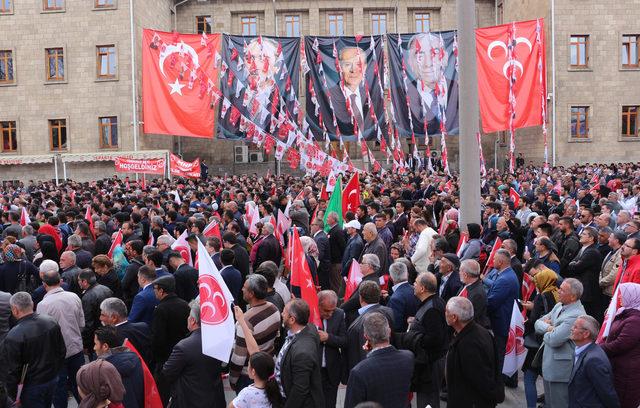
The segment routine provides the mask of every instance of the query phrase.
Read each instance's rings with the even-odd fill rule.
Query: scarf
[[[633,309],[640,310],[640,284],[636,283],[627,282],[619,285],[619,288],[622,307],[618,310],[616,314],[619,314],[628,309]]]
[[[78,407],[81,408],[93,408],[100,403],[107,400],[118,402],[122,401],[124,396],[125,390],[120,375],[115,367],[110,363],[104,360],[99,359],[81,367],[76,376],[78,387],[82,390],[85,395]]]
[[[536,287],[539,293],[551,292],[554,298],[556,303],[559,301],[557,284],[557,276],[555,272],[550,269],[545,267],[533,277]]]

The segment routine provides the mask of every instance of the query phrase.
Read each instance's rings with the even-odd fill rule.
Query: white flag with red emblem
[[[202,243],[198,240],[199,277],[198,282],[199,290],[202,345],[202,353],[226,363],[229,362],[234,341],[235,325],[231,306],[233,298],[222,277]]]
[[[519,309],[516,301],[514,300],[510,327],[508,336],[502,373],[507,376],[511,376],[522,367],[526,357],[527,351],[524,345],[524,319]]]
[[[24,227],[25,226],[31,223],[31,221],[27,211],[26,207],[22,207],[22,210],[20,220],[20,225]]]
[[[113,254],[116,248],[121,245],[123,241],[123,236],[121,228],[117,233],[107,254],[110,259],[114,258],[113,257]]]
[[[187,230],[185,230],[171,246],[171,249],[178,251],[181,255],[185,262],[191,266],[193,266],[193,260],[191,256],[191,252],[190,247],[186,239],[187,237]]]

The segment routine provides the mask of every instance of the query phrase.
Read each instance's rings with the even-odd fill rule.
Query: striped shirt
[[[268,353],[274,355],[274,342],[279,334],[281,323],[281,318],[278,308],[270,302],[265,302],[264,304],[252,307],[244,314],[245,321],[251,330],[260,350]],[[229,380],[231,384],[235,384],[241,375],[248,375],[248,358],[249,356],[243,331],[240,325],[236,322],[236,331],[233,351],[230,362]]]

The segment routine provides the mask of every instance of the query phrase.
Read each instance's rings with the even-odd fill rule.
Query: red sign
[[[117,157],[115,160],[115,172],[136,173],[159,174],[164,174],[166,161],[164,158],[160,159],[133,159]]]
[[[196,158],[193,162],[188,162],[183,160],[179,157],[171,153],[170,156],[170,170],[172,175],[180,177],[199,178],[201,177],[200,166],[200,159]]]

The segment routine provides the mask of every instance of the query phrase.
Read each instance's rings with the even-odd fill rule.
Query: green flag
[[[325,232],[327,232],[331,229],[327,223],[327,217],[330,212],[336,212],[338,216],[338,223],[341,229],[343,224],[342,209],[342,196],[341,179],[340,175],[337,180],[333,191],[331,194],[327,207],[326,211],[323,218]]]

